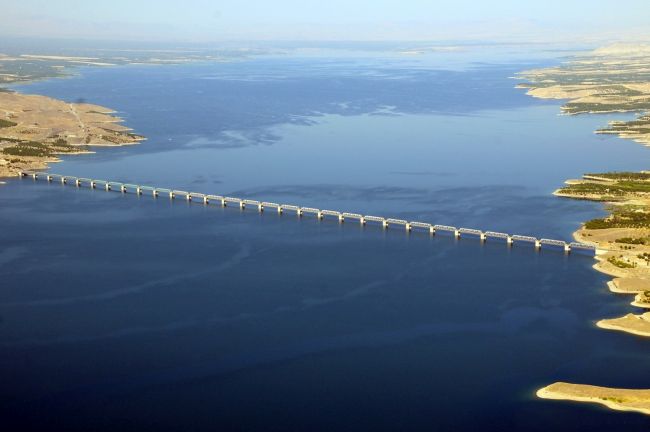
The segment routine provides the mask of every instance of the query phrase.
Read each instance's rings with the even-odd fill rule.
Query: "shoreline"
[[[123,119],[113,115],[115,110],[97,105],[85,103],[71,103],[45,96],[32,94],[27,95],[14,91],[12,92],[0,92],[0,178],[17,176],[20,171],[39,170],[48,169],[49,164],[61,162],[63,155],[93,154],[93,147],[117,147],[138,144],[147,138],[132,132],[132,128],[122,125]]]
[[[633,412],[650,415],[650,390],[638,389],[620,389],[603,387],[581,384],[574,384],[562,382],[558,382],[537,390],[536,396],[542,399],[562,401],[567,400],[575,402],[583,402],[599,404],[616,411]]]
[[[593,243],[597,248],[593,269],[614,278],[606,283],[609,291],[617,295],[634,295],[630,305],[645,310],[642,314],[628,313],[621,317],[599,319],[594,325],[601,329],[621,332],[638,337],[650,338],[650,274],[650,249],[650,231],[645,224],[645,215],[650,213],[650,195],[645,195],[650,182],[650,173],[628,173],[585,174],[581,180],[565,180],[566,186],[553,192],[556,197],[602,202],[609,212],[607,217],[583,223],[572,235],[577,241]],[[526,84],[518,84],[517,88],[525,89],[528,96],[546,99],[562,99],[566,101],[561,108],[561,115],[628,113],[638,113],[633,121],[608,121],[608,127],[593,132],[597,134],[608,134],[650,147],[650,115],[646,114],[649,109],[637,94],[641,89],[646,97],[650,94],[650,82],[630,80],[637,71],[636,64],[646,62],[648,56],[625,58],[619,53],[614,55],[624,59],[611,67],[611,56],[601,56],[597,50],[592,53],[594,61],[588,68],[576,61],[554,67],[519,73],[519,77],[526,80]],[[617,411],[632,411],[650,415],[650,390],[633,390],[557,382],[536,391],[537,398],[579,402],[596,403]],[[618,71],[621,82],[598,81],[604,72],[612,71],[615,78]]]

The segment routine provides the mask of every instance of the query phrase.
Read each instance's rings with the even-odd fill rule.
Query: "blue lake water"
[[[557,380],[623,387],[650,388],[647,340],[594,328],[595,320],[632,311],[629,298],[613,296],[605,287],[606,277],[592,270],[593,258],[488,242],[390,230],[312,218],[201,205],[13,179],[0,189],[0,383],[0,415],[25,430],[516,430],[648,430],[647,417],[594,407],[535,399],[535,389]],[[597,170],[646,169],[646,149],[631,142],[593,134],[610,116],[559,117],[559,102],[530,99],[509,77],[523,69],[556,63],[560,53],[526,52],[478,64],[447,54],[408,58],[378,55],[363,57],[284,56],[233,62],[160,67],[81,68],[79,76],[18,87],[22,91],[114,107],[133,130],[149,139],[138,146],[100,149],[95,154],[70,157],[52,167],[53,172],[478,228],[567,239],[583,220],[603,214],[599,204],[558,199],[549,194],[566,179]]]

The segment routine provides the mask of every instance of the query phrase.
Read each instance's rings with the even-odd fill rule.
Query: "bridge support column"
[[[91,180],[90,185],[91,189],[95,189],[96,188],[96,184],[94,180]]]
[[[535,246],[534,246],[537,250],[541,249],[541,244],[539,240],[537,238],[535,241]]]
[[[321,211],[318,211],[317,216],[318,220],[322,220],[323,219],[323,215]]]
[[[454,233],[454,237],[458,239],[462,236],[461,235],[459,231],[460,230],[455,230]]]
[[[187,194],[186,197],[186,201],[190,202],[192,199],[190,194]]]
[[[407,232],[411,232],[412,228],[412,227],[410,223],[406,223],[408,224],[405,224],[405,228]]]
[[[511,236],[508,236],[506,241],[508,246],[512,246],[514,242]]]
[[[65,177],[61,177],[61,183],[63,184],[67,184],[67,181]],[[37,178],[35,174],[34,177],[35,180]]]
[[[366,224],[366,220],[363,216],[361,219],[360,217],[360,224],[363,226],[367,225]]]
[[[298,217],[302,217],[303,215],[303,213],[302,208],[301,210],[300,208],[296,210],[296,213]]]
[[[121,193],[126,193],[126,187],[123,185],[121,185],[120,188]]]
[[[136,194],[138,195],[142,195],[142,190],[140,186],[137,186],[136,190]]]
[[[382,223],[382,227],[383,229],[387,229],[389,225],[388,221],[387,220],[383,220]]]
[[[175,197],[174,193],[170,191],[169,193],[169,197],[170,199],[174,199]]]
[[[80,187],[81,183],[79,179],[76,179],[75,182],[76,187]]]
[[[571,246],[569,244],[565,244],[564,247],[564,252],[568,254],[571,252]]]
[[[484,234],[486,233],[481,233],[480,236],[480,240],[483,242],[485,242],[487,239],[486,235]]]
[[[47,175],[46,179],[47,179],[48,182],[52,182],[52,177],[51,175]]]
[[[106,191],[110,191],[111,189],[110,185],[109,183],[105,183],[105,189]]]
[[[258,212],[263,212],[264,208],[262,204],[263,203],[259,203],[257,207],[258,207]]]
[[[18,173],[19,177],[26,177],[27,175],[28,174],[22,171],[19,171]]]
[[[429,232],[431,236],[434,236],[436,232],[435,228],[432,225],[429,229]]]
[[[339,223],[343,223],[345,219],[343,215],[341,214],[340,213],[338,217]]]
[[[37,174],[33,173],[32,176],[32,177],[35,181],[37,178]]]
[[[240,201],[239,205],[241,210],[245,209],[245,203],[242,201]]]
[[[277,208],[278,214],[282,214],[283,212],[283,210],[281,206],[278,206]]]
[[[209,204],[209,198],[206,196],[203,197],[203,202],[205,205]]]
[[[152,194],[153,198],[157,198],[158,196],[158,191],[154,189],[153,191],[152,189]]]

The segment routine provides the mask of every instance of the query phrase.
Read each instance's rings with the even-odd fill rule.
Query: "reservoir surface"
[[[536,399],[535,390],[557,380],[617,387],[650,388],[649,341],[595,328],[594,321],[631,312],[630,299],[608,293],[605,276],[592,270],[593,257],[489,241],[428,234],[303,217],[218,207],[15,179],[0,188],[0,415],[8,422],[42,430],[488,430],[576,431],[647,430],[647,417],[589,406]],[[633,142],[593,134],[609,120],[628,116],[559,116],[561,101],[542,101],[526,96],[511,77],[520,70],[557,64],[566,53],[527,50],[503,52],[436,53],[413,57],[376,53],[268,56],[228,63],[78,69],[78,76],[15,87],[18,91],[111,107],[146,141],[137,146],[99,149],[94,154],[71,156],[50,168],[57,173],[488,230],[569,240],[582,221],[605,214],[600,204],[562,199],[550,195],[565,180],[591,171],[647,169],[647,149]]]

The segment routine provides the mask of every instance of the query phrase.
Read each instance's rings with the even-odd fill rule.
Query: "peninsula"
[[[49,163],[59,162],[58,155],[88,153],[93,146],[117,146],[135,144],[145,138],[132,133],[128,128],[120,124],[121,119],[113,114],[112,110],[100,106],[83,103],[67,103],[63,101],[39,95],[25,95],[6,91],[0,93],[0,177],[16,176],[20,171],[45,169]]]
[[[517,86],[527,89],[527,94],[540,98],[567,99],[561,110],[566,116],[590,113],[638,112],[637,119],[629,121],[611,121],[608,126],[594,132],[602,134],[612,134],[650,146],[650,45],[617,44],[593,51],[561,66],[523,72],[518,76],[527,82]],[[555,191],[556,196],[605,202],[610,214],[606,217],[588,221],[574,234],[575,240],[595,244],[597,249],[595,269],[614,277],[607,285],[613,293],[633,295],[632,306],[650,309],[650,172],[587,173],[580,179],[567,181],[565,186]],[[619,389],[559,382],[537,391],[537,397],[599,403],[613,409],[635,411],[650,415],[650,390]],[[650,338],[650,312],[637,314],[629,313],[621,317],[602,318],[596,325],[600,328],[619,331]]]

